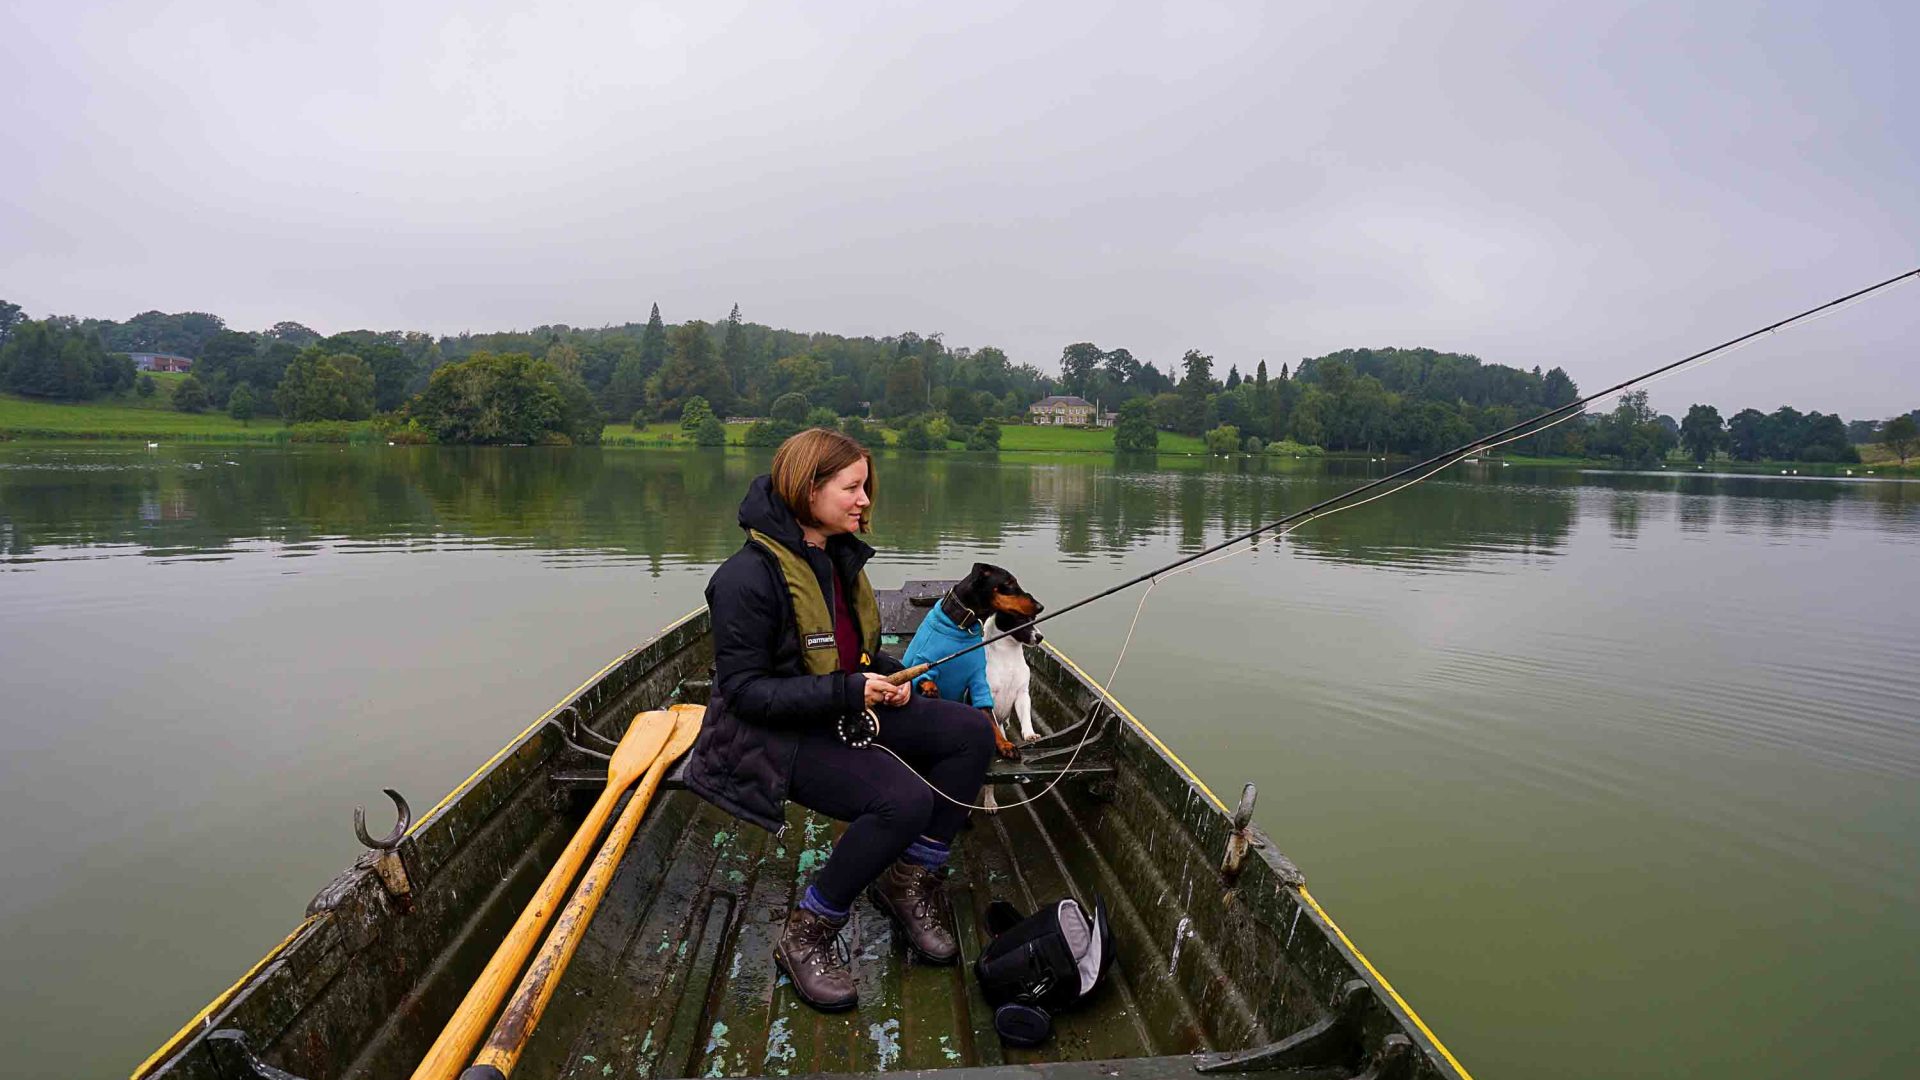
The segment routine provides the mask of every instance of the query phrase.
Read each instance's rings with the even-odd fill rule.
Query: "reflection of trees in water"
[[[1675,497],[1677,519],[1682,531],[1705,532],[1716,526],[1733,533],[1782,537],[1800,533],[1826,533],[1838,523],[1851,524],[1866,520],[1888,531],[1909,532],[1920,527],[1920,485],[1905,483],[1782,479],[1770,476],[1620,473],[1596,471],[1579,474],[1582,483],[1614,492],[1620,500],[1632,495],[1643,506],[1655,498]],[[1629,511],[1617,500],[1613,517],[1617,534],[1633,535],[1638,529],[1638,508]],[[1864,519],[1857,512],[1863,509],[1869,512]]]
[[[1862,486],[1872,505],[1877,518],[1889,526],[1902,526],[1911,527],[1920,523],[1920,485],[1909,483],[1876,483]]]
[[[1630,541],[1636,540],[1639,535],[1641,503],[1646,496],[1640,492],[1622,491],[1615,490],[1609,500],[1608,511],[1610,532],[1615,539]]]
[[[323,538],[391,542],[469,538],[503,545],[638,558],[657,570],[669,563],[718,562],[741,543],[734,512],[749,479],[766,468],[765,454],[525,448],[314,448],[265,450],[187,449],[158,459],[139,450],[96,452],[63,460],[51,451],[9,451],[0,468],[0,554],[23,558],[44,547],[131,544],[169,553],[222,550],[247,540],[300,545]],[[890,453],[878,461],[877,545],[902,552],[932,553],[953,542],[991,550],[1020,535],[1052,531],[1058,550],[1068,558],[1115,554],[1156,542],[1191,552],[1384,474],[1378,463],[1185,458],[915,456]],[[1292,541],[1303,554],[1351,563],[1444,563],[1470,560],[1478,551],[1555,551],[1567,541],[1583,488],[1604,501],[1615,537],[1638,536],[1653,500],[1672,497],[1680,529],[1784,532],[1831,529],[1836,515],[1859,506],[1876,527],[1911,530],[1920,525],[1920,488],[1908,484],[1797,483],[1766,478],[1590,473],[1516,468],[1489,474],[1450,474],[1294,532]]]
[[[1718,500],[1709,495],[1691,494],[1683,494],[1677,502],[1676,515],[1682,532],[1703,533],[1709,531],[1712,525]]]
[[[992,458],[898,455],[883,455],[876,463],[877,485],[874,544],[882,547],[909,552],[937,552],[946,543],[961,542],[988,548],[999,546],[1009,534],[1033,531],[1041,521],[1043,508],[1055,500],[1079,497],[1074,488],[1087,482],[1084,478],[1062,477],[1044,465],[1004,464]]]
[[[1444,564],[1466,561],[1485,551],[1553,551],[1564,545],[1577,511],[1572,490],[1524,485],[1429,481],[1375,502],[1299,528],[1289,539],[1308,553],[1347,562]]]
[[[541,548],[602,550],[673,559],[715,560],[739,543],[733,513],[750,472],[746,458],[537,448],[308,449],[235,453],[231,461],[213,453],[197,461],[169,461],[155,468],[0,471],[0,505],[15,526],[7,553],[20,556],[42,546],[134,543],[170,550],[220,550],[245,539],[298,544],[326,538],[377,541],[462,536]]]
[[[1341,469],[1347,475],[1329,475],[1317,465],[1241,460],[1197,460],[1151,470],[1092,463],[1072,466],[1092,482],[1068,484],[1053,480],[1035,486],[1035,500],[1045,499],[1058,521],[1060,551],[1070,555],[1122,551],[1163,536],[1179,551],[1191,552],[1357,486],[1380,470]],[[1291,538],[1301,551],[1313,556],[1351,562],[1447,561],[1484,549],[1550,549],[1559,545],[1572,527],[1572,490],[1525,485],[1438,481],[1407,489],[1379,502],[1301,527]]]

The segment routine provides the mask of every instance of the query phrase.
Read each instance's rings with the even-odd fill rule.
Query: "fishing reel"
[[[842,742],[854,748],[864,748],[872,744],[880,732],[879,718],[871,708],[866,708],[857,713],[844,714],[837,723],[838,735]]]

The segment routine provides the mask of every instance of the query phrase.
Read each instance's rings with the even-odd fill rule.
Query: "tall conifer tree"
[[[639,352],[642,376],[650,376],[659,370],[667,358],[669,343],[657,302],[652,305],[650,317],[640,339]]]
[[[747,380],[747,369],[746,340],[742,329],[739,305],[735,302],[727,319],[721,350],[721,361],[725,368],[733,390],[737,394],[744,394]]]

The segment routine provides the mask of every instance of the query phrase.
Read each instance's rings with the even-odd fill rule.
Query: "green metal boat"
[[[1064,1078],[1191,1076],[1222,1072],[1380,1078],[1466,1077],[1464,1069],[1314,900],[1297,870],[1252,823],[1252,787],[1230,808],[1155,735],[1051,643],[1028,649],[1035,712],[1045,733],[1018,762],[999,762],[989,777],[1003,809],[975,817],[958,842],[949,887],[965,958],[979,954],[987,903],[1003,897],[1026,911],[1062,895],[1105,898],[1118,960],[1088,1005],[1059,1017],[1052,1039],[1035,1049],[1003,1047],[967,967],[914,963],[884,916],[862,898],[847,931],[861,996],[857,1010],[825,1016],[802,1004],[771,963],[773,945],[798,887],[826,856],[840,826],[793,806],[780,836],[738,823],[670,781],[645,818],[515,1074],[520,1077],[722,1077],[934,1071],[965,1080],[1043,1073]],[[133,1080],[316,1080],[408,1077],[574,831],[606,774],[588,751],[618,737],[639,710],[706,701],[711,653],[708,612],[700,609],[609,664],[547,712],[411,827],[379,842],[319,894],[294,932],[138,1067]],[[915,581],[881,596],[886,643],[900,644],[949,582]]]

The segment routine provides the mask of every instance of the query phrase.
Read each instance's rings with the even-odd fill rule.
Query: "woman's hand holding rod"
[[[884,678],[895,685],[903,685],[924,674],[929,671],[932,665],[924,663],[909,667]]]
[[[865,675],[864,702],[867,707],[872,707],[877,705],[900,706],[907,704],[910,692],[902,680],[896,682],[895,678],[868,671]]]

